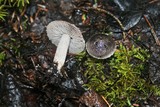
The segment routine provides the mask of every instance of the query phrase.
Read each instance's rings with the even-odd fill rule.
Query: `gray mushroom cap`
[[[69,50],[69,53],[76,54],[77,54],[83,51],[85,47],[85,42],[82,35],[81,31],[73,24],[70,24],[69,22],[58,20],[59,21],[54,21],[48,24],[47,29],[47,35],[54,45],[55,44],[57,46],[62,36],[62,35],[66,34],[70,36],[71,40],[70,38]]]
[[[104,59],[108,58],[112,55],[113,55],[116,49],[116,45],[114,41],[113,42],[112,38],[106,35],[101,34],[97,34],[92,36],[91,36],[86,43],[86,49],[89,54],[90,55],[95,58],[100,59]]]

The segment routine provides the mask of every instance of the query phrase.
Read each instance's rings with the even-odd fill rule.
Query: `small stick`
[[[148,3],[151,4],[158,2],[160,0],[152,0]]]
[[[111,106],[108,102],[104,97],[105,96],[101,96],[104,101],[105,101],[108,106],[108,107],[112,107]]]
[[[35,63],[32,57],[31,56],[31,60],[33,65],[35,69],[36,71],[37,69],[36,64]]]
[[[125,34],[124,30],[125,32],[125,29],[122,23],[121,22],[115,15],[108,11],[100,8],[90,7],[86,7],[90,10],[94,10],[108,14],[110,16],[115,19],[121,28],[124,39],[126,37]],[[84,9],[84,8],[83,7],[83,9]]]
[[[156,42],[156,44],[160,46],[160,42],[155,32],[153,27],[145,15],[143,15],[144,18],[150,28],[152,34]]]

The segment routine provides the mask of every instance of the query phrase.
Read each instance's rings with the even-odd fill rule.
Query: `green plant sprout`
[[[18,7],[23,7],[27,4],[29,4],[29,0],[0,0],[0,4],[2,4],[8,6],[5,4],[9,4],[7,5],[11,7],[17,6]]]
[[[22,11],[23,7],[25,7],[28,3],[29,5],[29,0],[0,0],[0,20],[4,21],[6,19],[4,17],[8,15],[8,14],[7,10],[12,7],[16,7],[20,10],[18,11]]]
[[[4,60],[6,56],[5,52],[0,52],[0,67],[3,63],[3,59]]]
[[[4,8],[4,5],[1,5],[0,8],[0,20],[3,20],[4,22],[5,18],[4,17],[8,15],[8,14]]]
[[[121,107],[128,106],[132,107],[132,102],[137,103],[139,99],[135,99],[138,98],[146,98],[148,94],[152,92],[156,94],[156,95],[160,95],[160,91],[159,87],[151,84],[149,84],[149,82],[142,78],[141,74],[145,70],[145,64],[147,63],[148,59],[150,56],[147,50],[143,49],[139,47],[135,47],[134,44],[130,49],[120,44],[119,48],[117,50],[114,55],[110,58],[105,60],[98,60],[85,55],[88,55],[84,53],[82,53],[78,58],[81,62],[84,56],[86,57],[86,58],[83,64],[85,71],[84,69],[84,74],[88,81],[87,82],[84,86],[85,87],[89,89],[93,89],[97,92],[105,97],[110,102],[116,107]],[[108,70],[106,66],[110,66]],[[135,100],[136,102],[133,101]]]

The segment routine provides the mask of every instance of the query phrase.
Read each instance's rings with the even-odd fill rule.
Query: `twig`
[[[36,71],[37,69],[36,64],[35,63],[32,57],[31,56],[31,60],[33,65],[35,69]]]
[[[145,15],[143,15],[144,18],[150,28],[152,34],[156,42],[156,44],[160,46],[160,42],[155,32],[153,27]]]
[[[111,106],[108,102],[104,97],[105,96],[101,96],[104,101],[105,101],[108,106],[108,107],[112,107]]]
[[[155,3],[160,1],[159,0],[152,0],[148,3],[151,4]]]
[[[108,11],[100,8],[91,7],[87,7],[87,9],[91,10],[95,10],[106,14],[110,16],[115,19],[121,28],[124,39],[126,37],[125,35],[125,31],[124,33],[125,29],[122,23],[121,22],[115,15]],[[84,7],[83,9],[85,9]]]

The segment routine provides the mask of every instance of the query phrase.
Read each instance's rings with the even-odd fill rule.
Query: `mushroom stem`
[[[67,54],[68,49],[70,42],[70,36],[66,34],[63,34],[57,47],[56,52],[54,58],[54,60],[52,60],[58,64],[57,69],[60,74],[62,73],[60,72],[62,67],[64,64]]]

